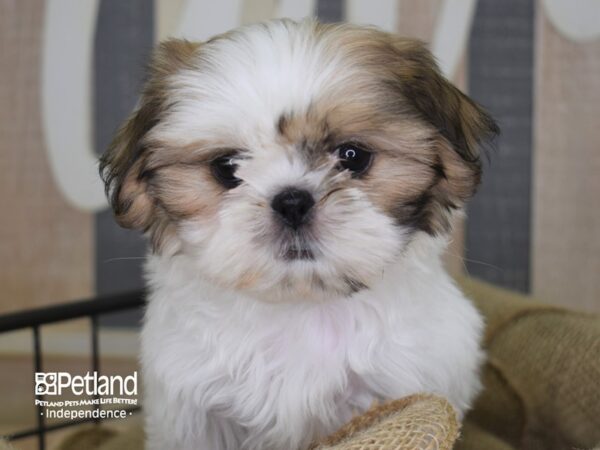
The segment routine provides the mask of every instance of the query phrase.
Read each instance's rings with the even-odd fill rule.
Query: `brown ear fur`
[[[118,223],[125,228],[147,229],[152,222],[154,203],[148,192],[145,178],[145,161],[148,151],[143,142],[144,137],[157,123],[167,107],[168,77],[192,63],[192,58],[200,44],[174,39],[161,43],[153,53],[149,69],[149,78],[144,87],[138,108],[134,111],[119,130],[109,147],[100,159],[100,174],[105,184],[106,192]]]
[[[487,112],[459,90],[442,75],[432,55],[422,42],[411,40],[401,40],[394,45],[401,54],[401,62],[396,69],[400,80],[399,86],[403,97],[411,104],[421,117],[437,129],[443,137],[447,139],[458,154],[467,162],[479,162],[479,145],[495,137],[500,132],[497,124]]]
[[[433,57],[424,44],[418,41],[396,39],[393,45],[397,55],[398,64],[394,70],[397,82],[396,88],[420,119],[432,126],[440,136],[433,143],[437,153],[435,168],[436,176],[430,189],[418,200],[416,221],[419,228],[431,234],[449,231],[450,227],[448,211],[459,208],[473,195],[481,179],[480,147],[494,139],[499,132],[497,124],[488,113],[448,81],[441,73]]]

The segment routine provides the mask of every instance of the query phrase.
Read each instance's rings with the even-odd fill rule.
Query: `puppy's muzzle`
[[[283,223],[289,227],[295,230],[307,222],[312,208],[315,202],[313,197],[309,191],[293,188],[287,188],[274,197],[271,206]]]

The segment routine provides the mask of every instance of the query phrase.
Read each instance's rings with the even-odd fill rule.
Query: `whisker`
[[[465,262],[468,262],[488,267],[495,269],[499,271],[504,271],[504,269],[498,266],[488,263],[481,261],[470,259],[460,255],[450,252],[446,252],[447,255],[457,258],[461,259],[463,263],[465,270],[467,269]]]
[[[323,196],[319,199],[318,204],[320,205],[326,201],[331,195],[343,189],[342,187],[338,187],[333,189],[328,192]]]
[[[112,262],[124,260],[144,260],[147,258],[145,257],[117,257],[113,258],[110,258],[103,261],[103,263],[107,263]]]

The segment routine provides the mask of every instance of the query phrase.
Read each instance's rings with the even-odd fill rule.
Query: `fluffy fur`
[[[452,218],[474,192],[480,177],[478,145],[497,132],[491,117],[442,77],[424,45],[369,28],[281,20],[243,27],[200,44],[170,40],[157,48],[141,102],[101,160],[101,171],[118,221],[124,226],[144,230],[154,246],[146,267],[150,292],[142,338],[142,362],[146,389],[145,406],[149,449],[191,449],[298,450],[335,429],[377,400],[392,399],[423,391],[445,395],[462,415],[479,389],[481,318],[445,272],[440,261]],[[316,200],[307,224],[297,231],[283,225],[270,206],[274,196],[290,187],[308,190]],[[341,168],[336,150],[343,143],[357,143],[374,154],[370,168],[358,177]],[[239,186],[229,190],[214,177],[210,163],[222,155],[233,155]]]

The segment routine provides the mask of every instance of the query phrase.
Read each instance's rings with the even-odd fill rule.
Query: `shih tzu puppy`
[[[141,101],[101,160],[101,170],[117,220],[122,226],[143,230],[153,245],[146,267],[149,295],[141,341],[148,449],[192,449],[297,450],[330,433],[374,403],[425,391],[445,396],[462,416],[478,391],[482,319],[442,267],[440,256],[446,245],[452,221],[479,184],[481,170],[478,147],[498,131],[493,119],[442,76],[424,44],[364,27],[278,20],[233,30],[201,44],[171,39],[156,49]]]

